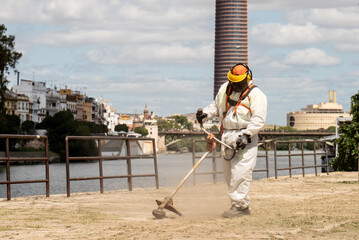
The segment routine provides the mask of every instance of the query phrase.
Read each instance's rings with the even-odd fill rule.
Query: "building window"
[[[295,119],[292,115],[289,120],[291,128],[292,127],[295,125]]]

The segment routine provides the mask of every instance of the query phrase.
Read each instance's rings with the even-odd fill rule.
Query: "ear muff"
[[[238,63],[230,69],[227,75],[228,80],[232,82],[240,82],[246,79],[247,83],[252,79],[252,72],[247,65],[242,63]],[[233,74],[233,69],[240,65],[244,66],[247,70],[244,74],[240,75],[237,75]]]
[[[248,84],[252,79],[252,72],[248,67],[248,71],[247,82]]]

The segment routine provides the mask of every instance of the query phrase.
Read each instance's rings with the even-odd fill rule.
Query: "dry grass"
[[[223,210],[229,207],[229,202],[226,196],[226,186],[222,184],[211,184],[192,187],[183,187],[174,198],[174,205],[181,210],[184,216],[180,217],[168,211],[166,219],[158,220],[154,219],[150,212],[156,207],[155,199],[163,199],[174,188],[150,189],[136,189],[131,192],[125,190],[107,192],[103,194],[95,193],[85,193],[73,194],[69,199],[64,195],[54,195],[49,198],[40,196],[16,198],[10,201],[0,201],[0,239],[359,239],[359,184],[357,180],[357,173],[331,173],[330,175],[310,176],[304,178],[300,176],[254,181],[251,188],[251,215],[234,219],[224,219],[220,216]]]

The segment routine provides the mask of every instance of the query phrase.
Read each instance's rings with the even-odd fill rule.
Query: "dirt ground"
[[[175,188],[147,189],[135,189],[131,192],[126,190],[106,192],[102,194],[98,193],[81,193],[73,194],[68,198],[64,195],[52,195],[49,199],[43,196],[23,197],[16,198],[9,201],[0,201],[0,239],[182,239],[359,239],[359,192],[358,173],[354,172],[349,173],[338,172],[316,176],[301,176],[274,178],[253,181],[250,193],[252,202],[251,207],[251,215],[233,219],[223,219],[220,214],[230,206],[226,194],[226,186],[222,184],[209,184],[194,186],[186,186],[180,189],[174,198],[174,205],[184,213],[182,217],[167,211],[166,218],[159,220],[154,218],[151,213],[156,207],[155,199],[162,199]]]

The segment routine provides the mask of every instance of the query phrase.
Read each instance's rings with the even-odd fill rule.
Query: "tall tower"
[[[216,0],[215,35],[214,83],[214,97],[215,97],[221,85],[227,81],[227,74],[230,68],[237,63],[241,62],[242,63],[248,64],[248,42],[247,11],[247,0]]]

